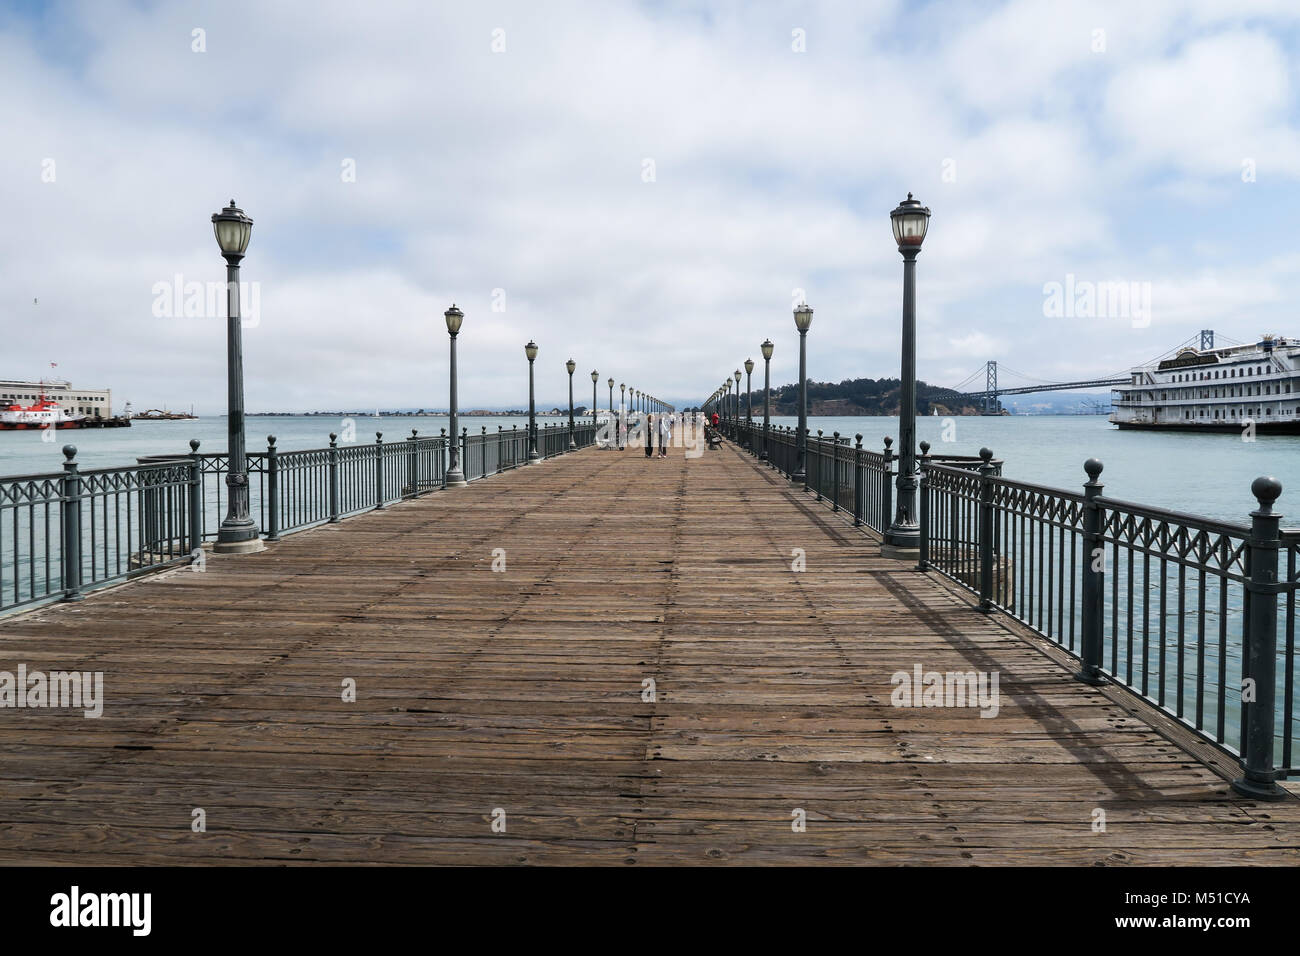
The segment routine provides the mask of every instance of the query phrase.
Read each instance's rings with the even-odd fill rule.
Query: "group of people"
[[[668,458],[668,448],[672,445],[674,430],[680,422],[675,413],[632,413],[633,422],[629,428],[628,416],[622,416],[619,421],[619,450],[625,449],[628,445],[629,431],[633,443],[643,443],[646,457]],[[679,424],[685,426],[686,422],[684,415]]]

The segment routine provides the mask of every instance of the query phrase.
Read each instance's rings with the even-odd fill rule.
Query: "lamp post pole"
[[[611,376],[607,382],[609,393],[608,411],[610,428],[617,428],[614,416],[614,408],[612,398],[612,392],[614,385],[614,381]],[[611,446],[607,440],[606,447],[608,451]],[[615,441],[617,433],[615,431]]]
[[[593,395],[592,410],[593,426],[597,425],[597,408],[598,400],[597,396],[598,376],[598,371],[592,370],[591,377],[593,388]]]
[[[766,338],[760,347],[763,355],[765,364],[764,387],[764,406],[763,437],[760,459],[764,461],[768,460],[768,442],[770,427],[770,362],[774,349],[774,344]]]
[[[240,262],[244,256],[251,233],[252,219],[244,214],[232,198],[229,206],[212,216],[214,232],[227,267],[227,362],[228,384],[228,467],[225,481],[228,487],[228,504],[227,513],[219,528],[214,550],[219,553],[249,553],[265,549],[257,526],[250,515],[245,435],[242,354],[242,334],[239,287]]]
[[[623,431],[626,412],[626,387],[625,383],[620,383],[620,400],[619,413],[617,425],[618,431],[616,437],[617,444],[620,451],[624,450],[623,439]]]
[[[526,354],[529,364],[529,449],[528,458],[529,464],[538,464],[541,460],[537,450],[537,431],[535,405],[535,384],[534,365],[538,352],[538,347],[534,341],[530,340],[525,347]]]
[[[460,442],[454,437],[458,435],[457,354],[456,346],[457,338],[463,319],[463,313],[454,304],[444,314],[450,341],[450,395],[449,418],[450,432],[453,438],[450,444],[450,462],[445,481],[446,487],[464,487],[467,483],[464,477],[460,457]]]
[[[752,428],[753,424],[752,393],[752,373],[754,366],[753,358],[747,358],[744,364],[746,375],[746,412],[747,446],[753,451],[753,439]]]
[[[566,368],[568,372],[569,398],[568,447],[570,451],[576,450],[575,433],[574,408],[573,391],[573,376],[576,368],[576,364],[573,359],[569,359],[566,363]]]
[[[904,260],[904,272],[899,436],[900,452],[895,517],[885,536],[885,543],[895,549],[920,550],[920,530],[916,512],[917,483],[915,446],[916,366],[915,266],[928,226],[930,211],[909,195],[890,215],[896,242]]]
[[[812,320],[813,310],[805,303],[801,303],[794,311],[795,324],[800,336],[799,379],[799,402],[798,433],[796,437],[797,459],[795,472],[791,476],[792,483],[804,484],[806,479],[807,431],[807,384],[806,361],[806,336]]]

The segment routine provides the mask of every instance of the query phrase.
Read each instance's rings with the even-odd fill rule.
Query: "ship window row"
[[[1245,368],[1240,370],[1234,368],[1217,370],[1198,373],[1182,373],[1173,375],[1172,380],[1176,382],[1211,380],[1215,379],[1245,377],[1266,374],[1269,370],[1263,365]]]
[[[1183,419],[1208,418],[1215,420],[1244,419],[1254,418],[1262,415],[1270,418],[1274,413],[1274,407],[1257,407],[1250,408],[1205,408],[1184,410]],[[1278,408],[1278,416],[1296,416],[1296,409]],[[1161,408],[1156,408],[1157,415],[1165,410]]]
[[[55,396],[49,396],[66,401],[92,402],[101,403],[105,401],[104,396],[77,396],[73,397]],[[0,398],[9,399],[26,399],[36,397],[37,393],[35,391],[23,393],[6,393],[0,394]]]
[[[1174,400],[1194,398],[1247,397],[1251,395],[1258,395],[1289,394],[1293,391],[1290,382],[1284,385],[1279,383],[1275,392],[1272,385],[1238,386],[1221,389],[1184,389],[1169,391],[1161,391],[1160,400]]]

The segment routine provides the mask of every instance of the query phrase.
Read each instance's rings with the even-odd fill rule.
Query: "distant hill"
[[[886,378],[882,379],[860,378],[834,383],[808,381],[808,413],[817,416],[889,416],[899,414],[901,380]],[[927,415],[936,412],[941,415],[978,415],[981,410],[972,405],[957,403],[955,394],[950,390],[933,386],[918,380],[916,410],[918,414]],[[773,415],[790,416],[798,414],[798,384],[792,383],[772,389],[772,411]],[[754,392],[755,409],[761,408],[762,394],[761,390]]]

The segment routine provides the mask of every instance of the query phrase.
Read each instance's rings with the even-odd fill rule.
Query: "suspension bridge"
[[[1090,378],[1071,381],[1051,381],[1018,371],[1003,364],[1001,370],[1012,375],[1014,379],[1025,383],[1002,388],[999,384],[999,362],[991,359],[981,368],[976,370],[952,388],[943,390],[966,403],[981,408],[983,414],[994,415],[1002,413],[1001,397],[1008,395],[1034,394],[1043,392],[1107,388],[1129,382],[1130,374],[1126,368]],[[1202,351],[1215,348],[1215,331],[1206,329],[1150,361],[1154,362],[1167,357],[1186,347],[1196,347]],[[976,391],[973,387],[983,376],[984,389]],[[1225,344],[1241,344],[1224,336]]]

